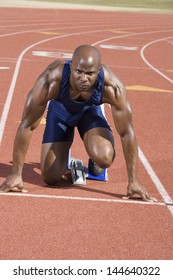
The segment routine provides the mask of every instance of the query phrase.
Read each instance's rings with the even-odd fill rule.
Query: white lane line
[[[120,50],[124,50],[133,51],[138,49],[138,47],[131,47],[127,46],[113,45],[106,45],[102,44],[98,46],[102,47],[101,48],[107,49]]]
[[[68,53],[56,52],[40,51],[33,51],[32,54],[34,56],[48,57],[59,58],[72,58],[72,53]]]
[[[148,34],[154,34],[166,32],[172,32],[173,30],[173,29],[169,29],[171,30],[152,31],[148,31],[137,33],[127,34],[123,35],[115,36],[108,38],[103,39],[96,42],[91,45],[95,46],[101,44],[104,42],[106,42],[114,39],[123,38],[136,36]],[[103,30],[106,31],[108,30]],[[129,29],[131,29],[130,27]]]
[[[0,70],[6,70],[10,69],[10,67],[6,67],[0,66]]]
[[[71,200],[88,201],[103,202],[116,203],[120,203],[137,204],[150,205],[161,206],[165,206],[166,204],[167,203],[159,202],[147,202],[140,200],[135,200],[113,199],[96,198],[86,197],[67,196],[66,196],[46,195],[40,194],[32,194],[26,193],[28,194],[13,192],[15,193],[10,192],[8,193],[0,193],[0,196],[4,196],[21,197],[26,197],[39,198],[54,199]],[[173,207],[173,204],[172,205]]]
[[[169,210],[173,217],[173,207],[170,206],[173,205],[173,201],[165,189],[165,188],[157,176],[147,159],[140,148],[138,148],[139,156],[140,159],[148,174],[151,179],[159,192],[163,199]]]
[[[139,156],[144,166],[150,177],[154,183],[162,197],[164,201],[166,201],[170,203],[173,203],[172,199],[166,191],[163,185],[158,178],[155,173],[148,161],[140,149],[139,150]],[[143,60],[150,68],[161,76],[168,81],[173,84],[173,80],[172,79],[168,77],[156,68],[145,58],[144,51],[145,51],[147,47],[151,46],[151,45],[156,43],[162,41],[172,38],[172,36],[170,37],[163,38],[156,40],[152,41],[143,46],[143,47],[140,52],[140,54]],[[172,215],[173,217],[173,208],[168,206],[168,208]]]
[[[163,38],[147,43],[149,44],[144,45],[140,52],[140,54],[143,60],[150,68],[161,76],[165,79],[169,81],[169,82],[173,84],[173,80],[164,74],[151,64],[146,58],[144,54],[144,50],[145,51],[147,47],[151,46],[151,45],[161,41],[163,41],[167,39],[173,38],[173,36],[169,37]]]

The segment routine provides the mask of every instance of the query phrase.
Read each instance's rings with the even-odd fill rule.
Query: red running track
[[[63,181],[55,188],[46,187],[41,179],[39,162],[41,142],[44,124],[40,124],[39,128],[34,133],[27,156],[23,175],[25,186],[28,191],[27,195],[12,193],[0,195],[0,222],[1,226],[0,251],[0,259],[9,260],[15,259],[46,260],[50,259],[69,260],[82,260],[86,259],[113,260],[144,259],[169,260],[173,258],[173,191],[172,186],[173,154],[172,142],[173,136],[173,68],[172,64],[173,50],[173,15],[69,10],[52,10],[9,8],[0,8],[0,102],[1,124],[0,135],[1,139],[0,156],[0,182],[1,184],[11,169],[12,150],[15,134],[21,117],[24,101],[36,78],[47,65],[57,58],[63,59],[70,58],[74,48],[80,44],[92,44],[100,49],[102,56],[102,62],[108,65],[124,82],[128,90],[128,94],[133,110],[133,121],[138,140],[140,161],[139,166],[139,174],[141,181],[147,188],[151,195],[158,199],[158,203],[145,203],[140,200],[125,201],[120,198],[126,194],[127,176],[119,137],[114,128],[109,108],[105,107],[106,115],[115,134],[117,155],[114,163],[108,170],[109,182],[87,181],[87,186],[73,186],[70,181]],[[71,155],[82,159],[85,164],[88,159],[77,131]]]

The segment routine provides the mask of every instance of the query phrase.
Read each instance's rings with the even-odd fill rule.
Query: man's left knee
[[[104,154],[100,154],[98,157],[98,162],[95,162],[102,168],[109,168],[112,164],[114,160],[115,156],[115,149],[112,154],[112,152],[109,152]]]

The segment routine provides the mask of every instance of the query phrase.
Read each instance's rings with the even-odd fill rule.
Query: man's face
[[[94,64],[94,59],[91,57],[86,58],[88,59],[80,58],[76,58],[71,64],[71,80],[72,86],[78,90],[79,91],[89,91],[95,83],[98,73],[100,69],[100,66],[96,64]]]

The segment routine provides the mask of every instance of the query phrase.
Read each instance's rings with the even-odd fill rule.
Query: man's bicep
[[[44,102],[44,104],[39,104],[35,98],[33,97],[31,93],[30,92],[25,103],[24,109],[23,111],[21,125],[26,128],[35,129],[38,125],[43,114],[46,108],[47,104],[47,102]]]

